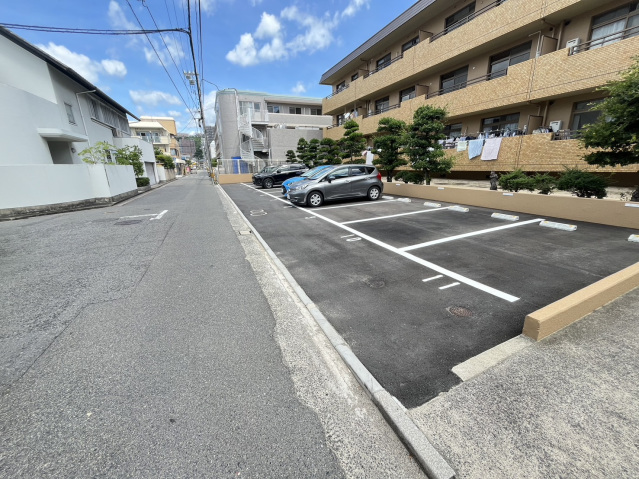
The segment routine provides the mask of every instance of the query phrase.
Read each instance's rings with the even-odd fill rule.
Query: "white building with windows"
[[[119,149],[127,145],[140,146],[143,152],[143,160],[155,163],[152,146],[136,138],[131,138],[127,116],[135,116],[73,70],[5,28],[0,27],[0,128],[3,151],[0,157],[0,218],[80,208],[102,203],[108,203],[138,193],[132,167],[112,164],[86,164],[80,157],[81,151],[103,140]],[[157,172],[152,170],[151,183],[157,182]]]
[[[307,140],[323,138],[322,129],[331,125],[332,117],[322,115],[321,99],[278,95],[232,89],[226,89],[217,92],[215,108],[216,120],[214,141],[215,147],[215,157],[219,160],[241,159],[247,161],[260,161],[268,163],[285,161],[287,150],[296,150],[299,139],[303,138]]]

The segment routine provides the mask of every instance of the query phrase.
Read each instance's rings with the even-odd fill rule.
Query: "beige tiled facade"
[[[448,124],[461,124],[462,136],[475,136],[486,129],[481,120],[519,113],[518,128],[520,136],[504,138],[498,160],[489,162],[468,159],[467,153],[447,150],[456,160],[454,172],[503,171],[519,167],[529,171],[560,171],[565,166],[589,167],[581,159],[584,153],[578,142],[569,130],[575,124],[575,106],[604,96],[598,89],[630,67],[639,50],[639,16],[639,6],[626,0],[484,0],[452,2],[445,0],[422,0],[325,73],[321,83],[333,85],[333,94],[323,100],[323,113],[333,116],[333,127],[324,130],[324,136],[337,140],[343,136],[344,129],[338,125],[351,115],[371,143],[380,119],[387,116],[411,122],[415,109],[427,104],[448,109]],[[590,43],[594,31],[603,15],[627,7],[627,27],[601,45]],[[461,86],[448,90],[442,90],[447,73],[465,71]],[[620,173],[630,183],[639,181],[636,167],[599,170]],[[463,10],[472,12],[457,25],[446,30],[446,19]],[[550,127],[552,122],[561,122],[561,134],[531,134],[540,127]],[[401,101],[399,92],[415,87],[414,98]],[[507,51],[506,70],[497,70],[497,64]],[[416,37],[420,41],[402,53],[402,46]],[[387,98],[381,111],[376,111],[376,101]],[[388,55],[391,61],[378,68],[378,61]],[[515,50],[523,53],[515,60]],[[620,22],[613,14],[611,21]]]

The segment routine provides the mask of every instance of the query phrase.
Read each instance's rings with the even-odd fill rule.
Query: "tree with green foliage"
[[[452,158],[446,157],[439,140],[447,138],[444,133],[446,114],[446,110],[427,105],[420,107],[415,111],[412,124],[408,124],[404,142],[404,150],[414,169],[423,172],[426,185],[430,184],[432,174],[447,173],[453,168]]]
[[[115,147],[107,142],[101,141],[95,144],[94,146],[83,149],[79,154],[80,158],[86,163],[92,164],[107,163],[114,161],[112,152],[115,152]]]
[[[366,140],[361,132],[359,132],[359,124],[354,120],[349,120],[342,125],[344,128],[344,132],[343,136],[340,140],[341,156],[344,159],[350,159],[350,162],[354,162],[354,157],[361,157],[361,153],[366,147]]]
[[[166,169],[174,169],[175,167],[175,163],[173,159],[170,155],[165,155],[163,154],[158,157],[156,157],[156,161],[160,162],[164,167]]]
[[[306,160],[307,158],[307,166],[313,166],[317,165],[318,161],[318,157],[320,146],[320,139],[314,138],[309,141],[308,146],[307,154]]]
[[[372,162],[387,173],[387,182],[391,182],[396,169],[408,163],[402,156],[402,149],[404,137],[406,130],[406,122],[388,117],[379,120],[377,131],[380,134],[374,138],[374,147],[378,152],[378,157]]]
[[[193,155],[193,157],[200,161],[204,159],[204,154],[202,148],[202,137],[200,136],[196,136],[194,137],[195,147],[195,151]]]
[[[297,155],[298,159],[302,161],[307,167],[310,165],[308,158],[308,141],[304,138],[299,138],[297,146]]]
[[[424,175],[422,171],[403,170],[395,175],[395,179],[398,180],[404,181],[404,183],[422,184],[424,180]]]
[[[569,191],[579,197],[589,198],[594,197],[601,199],[607,196],[606,187],[608,183],[606,179],[598,175],[575,168],[566,168],[566,170],[560,177],[557,182],[557,189],[564,191]]]
[[[297,158],[295,152],[292,150],[288,150],[286,153],[286,161],[289,163],[293,163],[297,161]]]
[[[619,80],[611,81],[599,89],[608,95],[604,100],[596,105],[592,110],[599,110],[601,114],[596,122],[585,126],[581,141],[587,149],[597,149],[586,154],[584,158],[588,164],[604,167],[609,166],[624,166],[639,163],[639,58],[637,58],[634,65],[628,70],[622,74]],[[632,196],[635,201],[639,201],[639,187]]]
[[[340,156],[340,147],[338,143],[334,140],[329,138],[323,138],[320,142],[317,158],[319,164],[329,165],[340,164],[343,162]]]
[[[132,146],[128,145],[115,151],[115,155],[116,163],[122,165],[129,165],[133,166],[135,177],[141,177],[145,172],[144,165],[141,160],[142,156],[142,150],[137,146]]]
[[[517,192],[521,190],[527,190],[531,192],[535,190],[535,183],[532,177],[528,176],[520,169],[516,169],[516,170],[500,176],[498,180],[499,186],[504,190],[513,192]]]

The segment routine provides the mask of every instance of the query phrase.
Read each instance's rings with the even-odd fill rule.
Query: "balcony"
[[[478,17],[479,16],[484,14],[490,10],[506,2],[506,0],[495,0],[495,1],[478,10],[448,27],[443,31],[439,33],[432,36],[430,40],[432,42],[450,33],[456,29]]]

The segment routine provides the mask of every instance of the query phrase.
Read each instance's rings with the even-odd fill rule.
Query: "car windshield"
[[[275,171],[277,168],[277,166],[266,166],[259,172],[262,173],[269,173]]]
[[[325,167],[318,167],[317,169],[313,169],[316,171],[310,170],[313,172],[312,175],[307,176],[311,179],[316,179],[329,169]]]

